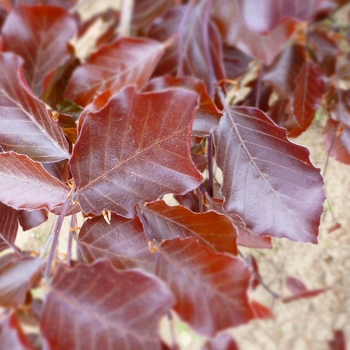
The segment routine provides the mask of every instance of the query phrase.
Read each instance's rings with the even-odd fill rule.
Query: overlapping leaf
[[[255,234],[289,238],[294,241],[311,242],[316,243],[323,202],[325,198],[322,188],[323,183],[319,169],[314,168],[309,159],[309,153],[306,148],[296,145],[287,140],[285,131],[277,126],[262,112],[254,108],[232,107],[226,110],[215,133],[216,153],[216,160],[223,173],[222,193],[225,198],[224,207],[227,212],[237,213]]]
[[[30,289],[37,280],[40,275],[43,264],[43,260],[39,258],[26,257],[22,258],[14,258],[9,261],[0,268],[0,303],[1,307],[15,307],[23,304],[26,298],[27,291]],[[1,258],[2,259],[6,258],[6,256]]]
[[[18,226],[18,211],[0,202],[0,252],[6,249],[10,248],[9,244],[12,245],[14,244],[17,234]]]
[[[26,156],[17,154],[12,152],[0,154],[0,184],[1,188],[0,195],[0,201],[16,209],[24,209],[28,210],[43,209],[54,210],[63,205],[69,193],[70,188],[49,174],[40,163],[35,162]]]
[[[167,40],[173,36],[173,44],[167,48],[155,72],[156,75],[174,74],[179,77],[186,76],[192,76],[204,81],[209,95],[213,96],[215,85],[217,82],[225,78],[224,70],[222,60],[222,42],[216,27],[209,19],[207,15],[208,10],[206,1],[202,1],[196,5],[189,4],[171,9],[162,17],[157,20],[150,28],[148,32],[149,37],[162,42]]]
[[[192,162],[189,150],[190,133],[197,103],[197,95],[191,92],[178,89],[170,89],[164,92],[144,94],[137,93],[134,87],[129,87],[111,99],[107,105],[97,113],[90,113],[85,117],[80,136],[74,150],[71,162],[72,173],[76,182],[79,202],[84,212],[98,214],[107,209],[124,216],[131,218],[134,214],[134,206],[143,201],[151,201],[166,193],[185,193],[199,186],[202,178]]]
[[[182,206],[169,206],[163,201],[158,201],[144,206],[139,206],[148,223],[150,229],[155,238],[160,241],[165,240],[170,240],[177,237],[182,238],[197,237],[201,243],[210,247],[213,251],[220,252],[225,252],[237,255],[237,233],[230,219],[224,215],[211,211],[203,213],[195,213]]]
[[[227,333],[220,333],[219,335],[214,338],[210,339],[208,339],[204,345],[201,350],[239,350],[239,348],[236,342],[233,338],[231,334]]]
[[[250,274],[248,266],[241,259],[225,254],[218,254],[199,244],[196,238],[189,238],[182,240],[177,238],[170,241],[165,241],[160,248],[158,275],[166,282],[176,298],[174,309],[183,320],[190,324],[192,328],[200,334],[212,337],[218,332],[224,329],[240,325],[248,322],[255,317],[249,302],[247,292],[249,286]]]
[[[57,6],[67,9],[71,8],[74,5],[79,1],[77,0],[40,0],[40,5],[44,5]],[[12,5],[13,9],[22,4],[30,5],[31,6],[38,5],[38,0],[9,0],[9,1]]]
[[[49,293],[46,299],[41,319],[41,331],[50,350],[72,349],[79,350],[93,350],[99,348],[106,350],[112,350],[118,348],[128,350],[140,349],[151,350],[161,349],[159,336],[157,331],[159,319],[171,306],[173,298],[163,283],[155,278],[135,270],[118,271],[107,261],[100,261],[90,266],[79,264],[73,269],[60,266],[52,282]]]
[[[48,211],[45,209],[41,209],[39,210],[30,211],[22,210],[20,211],[18,216],[18,220],[21,226],[24,231],[29,230],[40,225],[48,219]]]
[[[41,96],[43,89],[43,84],[45,77],[59,66],[63,64],[69,57],[67,46],[68,41],[73,38],[76,32],[76,23],[72,16],[64,9],[60,7],[48,6],[29,6],[21,5],[11,11],[2,29],[3,47],[4,51],[10,51],[19,55],[24,59],[24,63],[23,67],[26,78],[32,90],[37,96]]]
[[[153,71],[163,52],[163,47],[161,44],[151,40],[140,38],[121,38],[111,44],[101,47],[98,51],[91,55],[87,62],[75,70],[69,82],[65,95],[65,97],[83,106],[91,102],[96,95],[110,89],[113,94],[118,92],[128,85],[135,84],[139,89],[146,83]]]
[[[77,242],[78,256],[80,259],[90,263],[98,259],[107,258],[116,267],[120,269],[139,267],[154,273],[156,255],[149,252],[148,242],[141,223],[138,218],[130,219],[126,219],[112,213],[110,225],[108,224],[102,216],[85,221],[80,231]]]
[[[0,53],[0,69],[2,73],[0,77],[0,144],[5,151],[14,151],[18,153],[25,154],[35,160],[43,162],[55,162],[69,157],[68,144],[61,129],[57,126],[48,113],[46,109],[45,104],[33,96],[29,91],[23,78],[23,73],[21,67],[23,60],[19,57],[11,53]]]

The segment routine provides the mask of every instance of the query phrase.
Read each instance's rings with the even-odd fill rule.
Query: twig
[[[121,18],[120,22],[119,31],[120,36],[130,36],[131,30],[131,23],[134,5],[134,0],[123,0],[121,12]]]
[[[212,135],[209,135],[207,141],[208,139],[208,155],[207,153],[208,161],[208,166],[209,184],[209,189],[208,193],[210,197],[213,197],[214,178],[213,171],[213,161],[212,148],[213,146]]]
[[[75,229],[77,220],[77,216],[75,213],[73,216],[72,214],[71,220],[69,232],[67,247],[67,262],[68,266],[71,266],[72,248],[73,237],[75,233]]]

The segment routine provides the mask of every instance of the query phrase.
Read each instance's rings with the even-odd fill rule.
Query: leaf
[[[166,240],[170,240],[177,237],[182,238],[194,237],[199,238],[199,242],[209,247],[214,251],[219,252],[224,252],[236,255],[238,254],[236,241],[237,237],[236,231],[230,219],[224,215],[211,211],[203,213],[195,213],[182,206],[169,206],[163,201],[157,201],[143,206],[138,206],[146,219],[150,229],[155,238],[159,241]]]
[[[226,75],[227,79],[234,79],[246,73],[249,69],[249,64],[252,59],[241,51],[234,47],[223,43],[223,61]]]
[[[17,235],[18,225],[18,211],[0,202],[0,252],[9,248],[10,248],[9,244],[13,246]]]
[[[121,349],[130,350],[139,349],[160,350],[160,340],[157,330],[160,317],[165,314],[173,302],[173,298],[163,283],[157,279],[140,271],[134,270],[119,271],[112,267],[110,262],[103,260],[90,265],[79,264],[73,270],[60,265],[50,287],[50,291],[45,301],[40,327],[48,349],[53,350],[69,349],[80,350],[92,350],[98,348],[109,350],[115,349],[116,345]]]
[[[40,258],[25,257],[21,258],[15,258],[9,261],[3,266],[1,266],[0,273],[0,303],[1,307],[16,307],[22,305],[25,301],[28,290],[36,283],[41,274],[41,269],[43,265],[43,260]],[[0,260],[5,258],[1,257]]]
[[[2,29],[3,47],[3,51],[10,51],[19,55],[24,59],[24,63],[23,68],[26,79],[36,96],[41,96],[43,89],[43,83],[46,76],[69,59],[69,55],[67,45],[68,41],[73,38],[76,33],[76,23],[72,16],[64,9],[60,7],[48,6],[32,6],[20,5],[10,12]]]
[[[217,127],[222,113],[219,111],[214,102],[208,94],[202,81],[192,77],[188,77],[176,78],[168,76],[161,77],[151,80],[144,90],[145,91],[160,91],[168,89],[166,88],[177,87],[195,92],[200,96],[199,105],[193,125],[192,131],[192,135],[199,137],[209,136]]]
[[[334,330],[333,333],[333,339],[329,341],[328,340],[329,350],[347,350],[347,347],[346,338],[343,330]]]
[[[254,312],[256,318],[261,319],[270,319],[274,318],[274,315],[270,309],[256,301],[252,300],[251,303],[252,308]]]
[[[244,20],[244,17],[241,11],[238,0],[224,0],[213,2],[212,14],[213,18],[219,29],[223,37],[229,45],[234,46],[243,52],[248,55],[262,60],[265,64],[269,65],[281,50],[282,50],[293,34],[295,29],[295,22],[289,18],[285,20],[272,30],[264,35],[258,33],[249,29]]]
[[[26,231],[38,226],[47,221],[48,217],[48,213],[46,209],[39,209],[41,210],[30,211],[22,210],[20,211],[18,216],[18,220],[23,230]]]
[[[21,67],[23,60],[19,57],[11,53],[0,53],[0,69],[2,73],[0,77],[0,144],[5,151],[14,151],[18,153],[25,154],[37,161],[46,162],[53,162],[62,160],[70,157],[68,149],[68,144],[61,129],[56,125],[47,111],[44,103],[33,96],[29,90],[23,77],[23,73]]]
[[[294,92],[293,111],[295,118],[295,123],[292,124],[292,127],[287,123],[288,135],[291,137],[296,137],[310,126],[316,111],[321,106],[323,94],[325,90],[325,86],[324,75],[322,71],[318,66],[318,65],[308,60],[304,65],[301,71],[295,80],[297,87]]]
[[[167,47],[163,56],[154,73],[157,76],[168,74],[178,76],[176,77],[192,76],[204,81],[209,95],[213,98],[215,86],[218,82],[224,79],[225,75],[222,60],[222,41],[215,25],[210,19],[206,20],[207,16],[207,1],[202,1],[193,6],[193,2],[186,5],[173,8],[167,12],[153,23],[147,33],[148,37],[163,42],[172,38],[172,44]]]
[[[65,95],[66,98],[73,101],[82,106],[85,106],[91,102],[95,96],[109,89],[114,94],[120,91],[127,86],[135,84],[139,90],[145,85],[159,60],[163,52],[163,46],[159,43],[148,39],[138,38],[121,38],[109,45],[102,46],[98,51],[91,55],[87,62],[75,70],[69,82]]]
[[[91,263],[101,258],[107,258],[116,268],[121,269],[139,267],[154,273],[156,258],[155,254],[150,253],[148,246],[148,241],[144,232],[143,227],[140,221],[137,217],[133,219],[127,219],[112,213],[110,224],[101,216],[90,219],[85,221],[79,233],[77,244],[78,257],[81,260]]]
[[[14,312],[5,316],[0,319],[0,344],[3,349],[20,350],[34,350],[30,343],[23,331],[20,325],[19,319]]]
[[[202,350],[239,350],[239,348],[236,342],[233,338],[231,334],[225,333],[221,333],[214,338],[208,339],[204,345],[203,344]]]
[[[98,112],[88,114],[85,118],[78,141],[74,149],[71,161],[71,170],[77,186],[78,199],[84,212],[89,213],[99,214],[105,209],[127,217],[134,217],[134,206],[143,201],[151,201],[167,193],[176,193],[183,194],[199,186],[202,178],[193,164],[190,154],[190,132],[197,102],[197,96],[191,92],[173,89],[158,93],[140,94],[136,92],[135,87],[129,87],[111,99],[107,105]]]
[[[314,168],[309,159],[309,152],[306,148],[293,144],[287,139],[285,130],[278,127],[262,112],[254,108],[236,107],[229,107],[225,112],[215,133],[216,159],[218,165],[223,172],[222,194],[225,198],[224,203],[224,209],[229,213],[234,213],[240,216],[252,232],[258,235],[266,235],[274,237],[284,237],[295,241],[316,243],[320,218],[323,208],[322,204],[325,198],[322,188],[323,184],[319,169]]]
[[[69,187],[49,174],[40,163],[35,162],[26,156],[17,154],[12,152],[0,154],[0,185],[2,189],[0,193],[0,201],[16,209],[25,209],[31,211],[37,209],[47,209],[51,211],[63,205],[69,193]]]
[[[254,315],[249,302],[247,291],[249,287],[250,274],[248,266],[241,259],[225,254],[219,254],[199,244],[196,238],[188,238],[183,240],[176,238],[170,241],[163,242],[160,248],[158,275],[165,281],[176,298],[174,309],[182,319],[190,325],[199,334],[212,337],[219,331],[246,323],[253,319]]]
[[[74,6],[73,5],[77,4],[78,0],[40,0],[40,5],[44,5],[57,6],[67,9],[68,9]],[[23,4],[34,6],[34,5],[38,5],[38,0],[10,0],[10,4],[11,3],[13,8],[15,8],[20,5]]]

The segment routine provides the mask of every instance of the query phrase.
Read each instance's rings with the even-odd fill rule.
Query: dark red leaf
[[[286,121],[287,121],[289,117],[290,107],[291,101],[287,99],[278,99],[271,105],[269,110],[268,115],[278,126],[285,127]]]
[[[29,211],[21,210],[19,213],[18,220],[21,226],[24,231],[29,230],[40,225],[48,219],[48,213],[46,209],[43,209],[39,210]]]
[[[287,139],[285,130],[278,127],[262,112],[256,109],[241,107],[232,107],[227,109],[215,133],[216,153],[217,164],[223,172],[223,178],[222,193],[225,198],[224,207],[228,213],[237,213],[243,220],[249,229],[257,235],[266,235],[276,237],[284,237],[296,241],[316,243],[320,218],[323,209],[324,193],[322,188],[323,184],[319,169],[314,168],[309,159],[309,152],[306,148],[293,144]]]
[[[94,350],[98,348],[106,350],[113,350],[117,347],[124,350],[144,349],[154,350],[161,349],[160,341],[157,330],[159,319],[171,306],[173,298],[163,283],[157,279],[140,271],[132,270],[119,271],[114,268],[109,261],[102,260],[91,265],[79,264],[74,269],[66,268],[61,265],[55,275],[45,302],[41,320],[41,331],[48,349],[53,350],[71,349],[78,350]]]
[[[253,0],[236,0],[239,4],[240,10],[246,24],[250,29],[256,32],[263,33],[269,32],[279,24],[282,21],[286,19],[287,17],[295,19],[299,21],[306,21],[311,20],[324,0],[310,0],[306,1],[292,0],[261,0],[257,1]]]
[[[37,209],[47,209],[51,211],[63,205],[70,191],[69,187],[49,174],[40,163],[33,161],[26,156],[17,154],[12,152],[0,154],[0,184],[2,189],[0,192],[0,201],[16,209],[23,209],[31,211]]]
[[[43,265],[43,260],[39,258],[26,257],[22,258],[14,258],[10,261],[6,261],[8,262],[0,268],[0,303],[1,307],[14,307],[22,305],[25,301],[27,292],[37,281],[41,274],[41,270]],[[0,258],[0,260],[6,258],[6,256]]]
[[[53,162],[62,160],[70,157],[68,150],[68,144],[62,131],[54,122],[47,111],[44,103],[33,96],[29,90],[23,77],[21,66],[23,62],[21,58],[11,53],[0,53],[0,69],[2,73],[0,76],[0,144],[5,151],[16,151],[17,153],[26,154],[34,160],[45,162]]]
[[[67,46],[68,41],[76,34],[76,23],[66,10],[60,7],[44,6],[29,6],[21,5],[11,11],[2,29],[3,47],[3,51],[10,51],[19,55],[24,59],[24,63],[23,67],[25,76],[32,90],[37,96],[41,96],[43,89],[43,84],[45,77],[59,66],[63,64],[69,57]]]
[[[329,350],[347,350],[347,344],[345,335],[343,331],[344,330],[334,330],[333,335],[333,339],[329,341],[328,340]]]
[[[43,5],[58,6],[67,9],[71,8],[74,5],[79,1],[77,0],[9,0],[13,7],[14,8],[22,4],[34,6],[32,5]]]
[[[18,211],[0,202],[0,252],[6,249],[10,248],[10,246],[14,244],[17,234],[18,226]]]
[[[190,154],[190,133],[195,110],[197,103],[197,95],[191,92],[178,89],[170,89],[164,92],[143,94],[138,94],[134,87],[129,87],[111,99],[103,109],[96,113],[90,113],[85,117],[80,136],[74,150],[71,162],[72,172],[77,185],[79,202],[84,212],[89,213],[99,214],[104,210],[110,210],[123,216],[132,217],[134,213],[134,206],[143,201],[151,201],[166,193],[174,193],[183,194],[199,186],[202,178],[193,164]]]
[[[148,242],[141,223],[138,218],[130,219],[126,219],[112,213],[110,225],[103,217],[96,217],[85,221],[80,231],[77,243],[78,257],[81,260],[91,263],[100,258],[107,258],[116,268],[121,269],[139,267],[152,272],[154,271],[156,255],[149,252]]]
[[[259,302],[252,300],[251,303],[252,308],[254,312],[256,318],[261,319],[269,319],[274,318],[274,315],[271,310],[264,305],[259,303]]]
[[[289,19],[285,20],[266,35],[261,35],[256,32],[249,29],[245,23],[244,18],[239,5],[238,0],[223,0],[213,2],[212,15],[219,29],[227,43],[232,46],[235,46],[248,55],[260,59],[266,64],[270,64],[276,56],[284,47],[294,32],[295,28],[295,22]],[[260,5],[256,3],[255,5]]]
[[[243,52],[232,46],[230,46],[224,43],[223,48],[223,61],[225,69],[226,77],[228,79],[234,79],[239,76],[246,73],[249,69],[249,62],[253,59],[243,53]]]
[[[119,92],[126,86],[134,84],[140,89],[148,80],[160,58],[163,52],[163,46],[159,43],[147,39],[139,38],[122,38],[109,45],[102,46],[98,51],[91,55],[87,62],[75,70],[69,82],[65,95],[65,97],[83,106],[91,102],[96,95],[110,89],[113,94]]]
[[[30,343],[23,331],[20,325],[17,315],[13,313],[0,318],[0,340],[1,348],[5,349],[18,350],[34,350]]]
[[[174,309],[183,320],[188,323],[194,330],[200,334],[212,337],[218,332],[227,328],[237,326],[248,322],[255,317],[249,302],[247,293],[249,286],[250,274],[248,266],[241,259],[225,254],[217,254],[210,249],[199,244],[196,238],[189,238],[182,240],[177,238],[170,241],[165,241],[160,248],[158,275],[166,282],[176,298]]]
[[[291,124],[287,122],[288,135],[291,137],[296,137],[310,126],[314,117],[316,110],[320,107],[325,87],[324,75],[322,71],[318,66],[318,65],[310,61],[306,61],[301,71],[295,80],[296,88],[293,95],[294,99],[293,104],[293,114],[295,118]]]
[[[199,238],[199,242],[210,247],[213,251],[230,253],[236,255],[238,253],[236,241],[237,237],[236,231],[230,219],[224,215],[211,211],[203,213],[195,213],[182,206],[169,206],[163,201],[156,201],[158,202],[149,203],[145,206],[138,206],[145,218],[154,237],[159,241],[166,240],[170,240],[177,237],[182,238],[195,237]]]
[[[250,267],[252,271],[252,277],[250,285],[252,290],[256,289],[256,287],[260,285],[260,280],[261,282],[262,278],[259,271],[259,267],[257,262],[255,258],[252,254],[248,254],[247,258],[246,256],[246,261],[247,263]]]
[[[159,41],[164,42],[173,36],[173,44],[168,46],[155,72],[155,76],[168,74],[177,75],[177,77],[190,76],[203,80],[210,96],[214,95],[215,84],[225,78],[222,60],[222,44],[220,36],[214,23],[206,21],[207,1],[202,1],[195,5],[189,4],[171,9],[162,17],[156,20],[148,32],[148,36]]]
[[[233,338],[231,334],[225,333],[221,333],[214,338],[208,339],[204,345],[203,344],[202,350],[239,350],[239,348],[236,342]]]
[[[192,132],[193,135],[199,137],[203,137],[212,133],[217,127],[222,113],[220,112],[207,92],[205,86],[202,81],[192,77],[188,77],[176,78],[168,76],[152,79],[145,89],[145,91],[161,91],[171,87],[177,87],[196,92],[199,96],[199,105],[193,125]]]

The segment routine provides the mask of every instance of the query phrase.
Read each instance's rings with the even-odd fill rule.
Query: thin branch
[[[131,32],[131,23],[134,5],[134,0],[123,0],[121,12],[121,18],[120,22],[119,31],[120,36],[130,36]]]
[[[77,216],[75,213],[73,216],[72,214],[71,220],[69,232],[67,247],[67,262],[68,266],[72,266],[71,265],[72,249],[73,237],[75,234],[75,229],[77,221]]]
[[[23,256],[22,252],[13,244],[7,240],[5,236],[1,233],[0,234],[0,238],[11,248],[15,251],[18,255]]]
[[[208,142],[208,155],[207,153],[208,161],[208,166],[209,184],[209,189],[208,193],[210,197],[213,197],[213,188],[214,184],[213,179],[214,178],[213,171],[213,157],[212,152],[213,146],[212,135],[209,135],[207,140]]]

